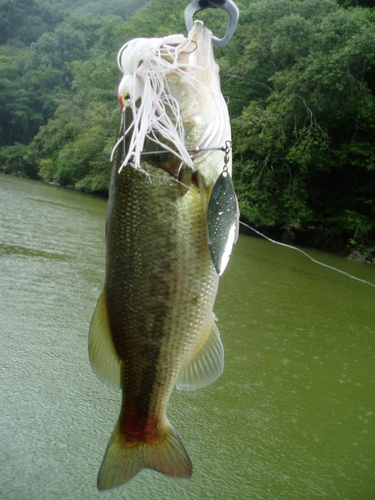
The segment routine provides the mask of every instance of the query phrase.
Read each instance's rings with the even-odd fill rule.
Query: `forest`
[[[240,11],[239,24],[232,40],[224,50],[214,50],[220,69],[222,91],[229,106],[233,136],[233,177],[239,201],[242,220],[276,239],[342,253],[357,249],[370,259],[375,259],[375,12],[373,0],[234,0]],[[0,0],[0,172],[46,181],[102,196],[107,196],[111,166],[109,158],[117,133],[120,111],[117,101],[117,87],[121,77],[116,60],[118,50],[128,40],[138,37],[156,37],[174,33],[185,33],[184,11],[190,0],[77,0]],[[226,14],[216,9],[207,9],[198,15],[217,36],[222,36],[227,22]]]

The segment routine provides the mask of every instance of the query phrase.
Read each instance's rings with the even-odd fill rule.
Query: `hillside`
[[[229,105],[233,134],[234,180],[243,219],[275,237],[283,235],[303,244],[340,251],[356,248],[368,256],[375,256],[375,141],[375,13],[373,8],[356,7],[355,0],[346,8],[331,0],[242,0],[237,2],[241,13],[238,28],[229,46],[215,54],[221,69],[222,89]],[[181,0],[154,0],[150,2],[124,2],[129,10],[123,15],[92,15],[93,9],[116,8],[117,2],[51,1],[44,4],[34,0],[4,0],[0,5],[0,169],[7,173],[42,179],[94,193],[107,194],[110,168],[108,160],[117,131],[119,112],[116,100],[116,90],[120,76],[116,61],[117,50],[128,40],[137,37],[152,37],[185,32],[183,13],[188,2]],[[208,8],[203,14],[211,29],[218,35],[227,21],[216,11]]]
[[[128,17],[140,7],[147,3],[148,0],[46,0],[52,5],[71,12],[77,15],[105,16],[108,15],[116,15],[120,16],[124,19]]]

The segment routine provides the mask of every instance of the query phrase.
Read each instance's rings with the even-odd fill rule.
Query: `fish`
[[[212,34],[201,21],[196,21],[188,36],[172,35],[159,39],[135,39],[124,46],[119,54],[119,66],[125,74],[119,86],[118,97],[123,110],[120,136],[114,149],[106,228],[106,266],[104,288],[99,298],[90,324],[89,341],[89,355],[92,368],[101,381],[123,392],[120,415],[107,447],[98,476],[97,486],[100,491],[114,488],[124,484],[146,467],[169,477],[188,479],[192,474],[192,463],[182,441],[167,416],[167,408],[174,386],[183,391],[200,389],[215,381],[224,371],[224,351],[213,310],[219,282],[219,275],[212,260],[207,239],[207,217],[210,195],[225,166],[225,176],[231,178],[231,152],[227,150],[225,163],[223,145],[231,141],[230,123],[226,104],[220,89],[219,70],[213,55]]]

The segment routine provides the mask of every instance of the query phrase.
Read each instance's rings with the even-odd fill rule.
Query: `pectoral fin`
[[[100,296],[90,324],[89,341],[89,357],[93,370],[100,380],[112,388],[121,388],[121,380],[122,362],[115,349],[111,336],[104,291]]]
[[[200,342],[190,358],[182,368],[178,376],[176,383],[176,387],[180,390],[192,390],[199,389],[208,385],[213,382],[222,374],[224,367],[224,349],[220,339],[220,333],[213,319],[212,322],[208,325]]]

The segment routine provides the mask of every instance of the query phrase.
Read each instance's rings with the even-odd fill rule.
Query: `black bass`
[[[106,233],[107,245],[105,285],[92,318],[89,339],[89,351],[92,367],[100,379],[112,387],[121,388],[123,395],[120,416],[108,446],[98,477],[98,490],[110,489],[127,481],[144,468],[150,468],[173,478],[189,478],[192,473],[191,461],[178,435],[167,418],[167,407],[174,386],[181,390],[194,390],[208,385],[222,374],[224,362],[224,353],[213,311],[219,278],[211,259],[207,241],[206,218],[209,198],[214,185],[223,170],[224,154],[221,149],[231,138],[227,108],[220,90],[218,67],[214,60],[210,32],[198,20],[187,37],[175,35],[161,39],[141,39],[130,42],[120,51],[119,62],[125,74],[119,88],[119,99],[128,115],[128,124],[123,123],[124,133],[117,145],[117,160],[112,173]],[[227,151],[226,171],[230,175],[231,159]]]

